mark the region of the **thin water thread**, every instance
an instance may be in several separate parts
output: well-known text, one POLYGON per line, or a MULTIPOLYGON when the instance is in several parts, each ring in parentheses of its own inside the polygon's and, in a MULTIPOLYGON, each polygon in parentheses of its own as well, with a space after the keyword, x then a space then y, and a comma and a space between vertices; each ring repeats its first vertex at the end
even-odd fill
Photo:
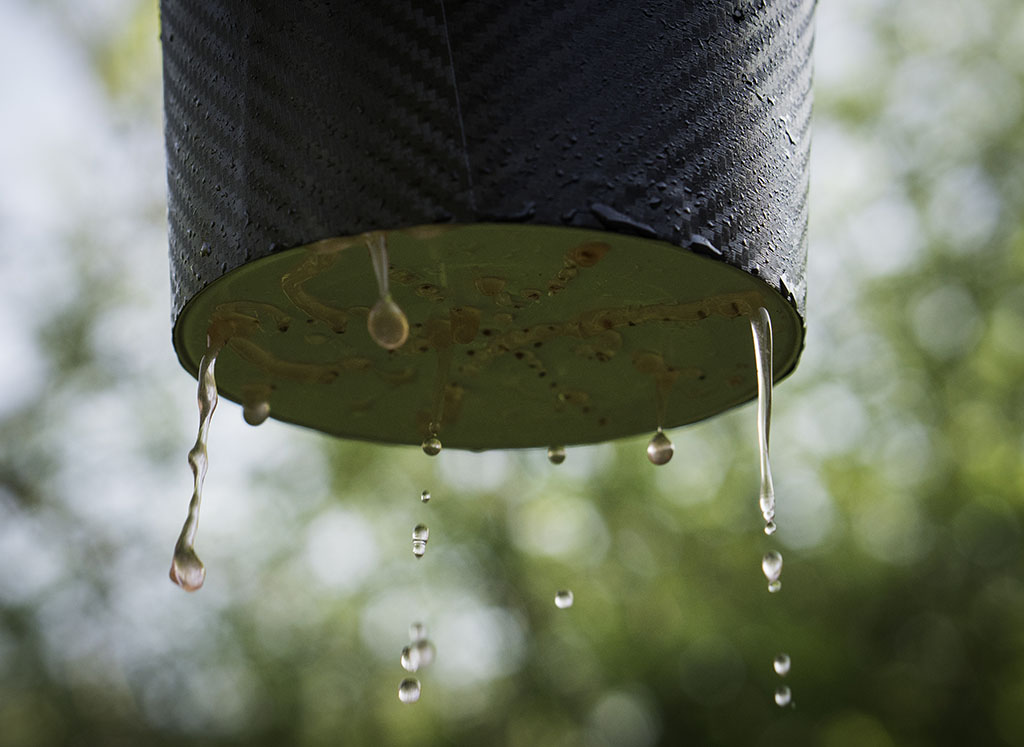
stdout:
POLYGON ((450 40, 444 0, 439 0, 440 3, 445 42, 449 59, 449 65, 459 125, 469 192, 470 204, 475 213, 476 210, 475 192, 472 178, 464 120, 462 112, 455 70, 453 53, 450 40))
POLYGON ((760 506, 764 519, 770 526, 773 522, 775 509, 774 489, 769 459, 769 440, 771 412, 773 365, 773 345, 770 315, 764 307, 759 307, 750 320, 755 356, 758 393, 757 420, 761 478, 760 495, 760 506))

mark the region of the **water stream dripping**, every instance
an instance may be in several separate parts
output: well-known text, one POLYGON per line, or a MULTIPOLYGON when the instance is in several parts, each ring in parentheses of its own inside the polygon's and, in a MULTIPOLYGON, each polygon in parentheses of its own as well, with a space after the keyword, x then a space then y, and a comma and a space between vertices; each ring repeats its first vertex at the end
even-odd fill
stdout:
POLYGON ((403 311, 393 299, 389 291, 388 277, 389 265, 385 232, 371 232, 366 235, 366 241, 378 286, 379 298, 368 314, 367 327, 371 338, 381 347, 387 350, 394 350, 402 346, 409 337, 409 323, 403 311))
POLYGON ((768 311, 764 307, 760 307, 750 320, 757 375, 758 400, 757 409, 757 420, 761 478, 759 504, 762 515, 765 521, 765 533, 771 536, 775 531, 775 498, 769 458, 769 445, 773 375, 773 344, 771 322, 768 311))
POLYGON ((205 567, 195 551, 194 545, 198 527, 203 485, 208 467, 207 441, 213 414, 218 402, 218 396, 215 375, 216 357, 227 340, 211 328, 207 341, 207 347, 199 365, 197 394, 199 413, 199 426, 196 442, 188 454, 188 461, 193 474, 193 493, 189 504, 187 516, 175 547, 169 575, 172 581, 187 591, 196 591, 203 585, 206 573, 205 567))

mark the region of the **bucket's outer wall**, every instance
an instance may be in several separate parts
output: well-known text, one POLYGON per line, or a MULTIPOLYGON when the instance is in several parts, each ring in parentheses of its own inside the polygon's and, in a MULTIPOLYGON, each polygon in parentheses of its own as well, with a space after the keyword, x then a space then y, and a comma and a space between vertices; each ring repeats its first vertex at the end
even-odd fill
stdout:
POLYGON ((279 250, 334 236, 437 222, 512 221, 637 233, 714 254, 782 291, 803 318, 814 0, 646 2, 539 0, 511 3, 439 1, 263 2, 220 0, 161 0, 173 320, 197 293, 231 269, 279 250))

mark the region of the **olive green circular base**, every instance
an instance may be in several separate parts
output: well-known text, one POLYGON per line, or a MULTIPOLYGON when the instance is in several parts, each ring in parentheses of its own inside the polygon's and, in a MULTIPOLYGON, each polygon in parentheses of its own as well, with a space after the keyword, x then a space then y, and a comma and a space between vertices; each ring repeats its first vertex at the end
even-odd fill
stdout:
POLYGON ((749 400, 757 393, 749 314, 761 305, 769 309, 774 331, 776 379, 794 368, 803 342, 803 322, 784 297, 757 278, 727 264, 659 241, 592 230, 528 225, 476 224, 420 227, 386 232, 391 295, 408 317, 411 335, 402 347, 390 353, 376 345, 367 332, 367 313, 380 296, 364 237, 330 239, 263 257, 223 276, 198 294, 178 317, 173 338, 182 364, 195 375, 212 322, 232 334, 217 360, 216 374, 220 395, 237 402, 269 401, 272 417, 342 437, 417 445, 435 429, 444 446, 474 450, 597 442, 697 421, 749 400))

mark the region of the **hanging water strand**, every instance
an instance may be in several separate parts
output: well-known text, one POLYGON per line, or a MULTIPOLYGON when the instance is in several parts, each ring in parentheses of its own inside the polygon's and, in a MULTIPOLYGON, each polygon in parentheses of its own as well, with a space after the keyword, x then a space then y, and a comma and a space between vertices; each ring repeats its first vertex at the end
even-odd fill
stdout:
POLYGON ((775 511, 775 498, 769 458, 769 442, 772 398, 773 370, 773 345, 771 321, 768 311, 760 306, 750 320, 757 375, 758 402, 757 407, 757 420, 761 479, 759 505, 765 521, 765 533, 771 535, 777 529, 774 521, 775 511))
POLYGON ((188 454, 188 461, 193 474, 193 490, 186 519, 176 544, 169 574, 172 581, 187 591, 197 591, 204 583, 206 572, 204 565, 195 552, 194 544, 198 526, 203 486, 208 464, 207 440, 212 416, 218 401, 215 373, 216 358, 223 346, 224 340, 215 336, 212 328, 207 341, 207 347, 199 365, 197 394, 199 413, 199 427, 196 442, 188 454))
POLYGON ((367 326, 370 336, 378 345, 387 350, 395 350, 405 343, 409 334, 409 323, 404 313, 391 296, 389 291, 388 276, 389 266, 385 232, 366 233, 366 242, 377 281, 379 293, 379 299, 368 313, 367 326))

